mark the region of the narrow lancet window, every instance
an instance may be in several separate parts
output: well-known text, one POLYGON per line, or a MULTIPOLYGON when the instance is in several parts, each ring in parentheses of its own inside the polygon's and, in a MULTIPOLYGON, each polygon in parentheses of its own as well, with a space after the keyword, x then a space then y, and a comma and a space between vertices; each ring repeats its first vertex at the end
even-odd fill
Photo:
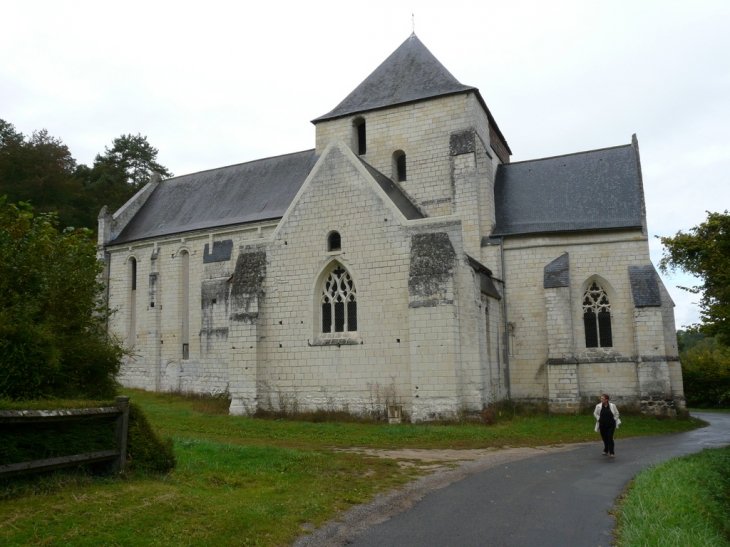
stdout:
POLYGON ((406 154, 400 150, 395 152, 393 156, 394 162, 394 167, 395 179, 399 182, 408 180, 407 179, 406 154))
POLYGON ((137 300, 136 296, 137 288, 137 260, 133 257, 129 259, 130 284, 129 307, 129 319, 128 344, 129 348, 135 347, 136 339, 136 312, 137 300))
POLYGON ((359 118, 354 121, 354 126, 356 131, 357 149, 359 155, 363 155, 366 154, 367 147, 366 144, 366 123, 363 118, 359 118))
POLYGON ((181 298, 180 300, 182 345, 182 359, 186 360, 189 359, 189 271, 189 254, 186 250, 180 254, 181 260, 181 288, 180 292, 181 298))
POLYGON ((584 321, 586 342, 586 348, 608 347, 612 347, 611 310, 608 297, 605 291, 598 283, 594 281, 585 292, 583 300, 584 321))
POLYGON ((322 333, 357 332, 357 308, 356 291, 352 277, 342 266, 338 265, 323 282, 321 299, 322 319, 322 333))

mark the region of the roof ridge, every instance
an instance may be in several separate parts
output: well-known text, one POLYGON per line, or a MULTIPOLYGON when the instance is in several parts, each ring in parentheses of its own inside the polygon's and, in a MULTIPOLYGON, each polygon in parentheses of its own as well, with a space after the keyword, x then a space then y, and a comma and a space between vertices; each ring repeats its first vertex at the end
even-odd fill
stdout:
POLYGON ((618 145, 614 146, 571 153, 558 155, 519 161, 515 162, 511 162, 508 164, 500 164, 500 167, 508 165, 515 165, 525 163, 535 162, 547 160, 573 156, 590 153, 616 149, 621 148, 632 147, 632 144, 627 144, 623 145, 618 145))
POLYGON ((262 161, 305 153, 308 152, 315 152, 314 148, 296 152, 281 154, 273 156, 251 160, 234 164, 231 164, 213 168, 196 171, 172 177, 171 177, 160 182, 167 182, 176 179, 199 174, 243 165, 256 163, 262 161))

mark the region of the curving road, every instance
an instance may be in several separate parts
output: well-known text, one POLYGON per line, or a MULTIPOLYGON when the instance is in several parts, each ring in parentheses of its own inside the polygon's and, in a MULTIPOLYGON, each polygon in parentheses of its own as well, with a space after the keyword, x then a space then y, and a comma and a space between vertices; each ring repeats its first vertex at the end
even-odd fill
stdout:
MULTIPOLYGON (((629 481, 640 471, 669 457, 683 455, 730 444, 730 414, 692 413, 710 423, 709 427, 679 434, 627 439, 616 438, 616 459, 601 456, 602 443, 586 443, 571 449, 503 463, 478 471, 468 471, 447 486, 437 484, 410 503, 404 504, 402 512, 390 510, 388 515, 370 522, 391 518, 370 526, 367 518, 360 518, 360 525, 352 518, 342 524, 335 524, 296 545, 351 545, 355 547, 424 547, 609 547, 612 541, 613 518, 608 512, 629 481)), ((367 506, 359 514, 368 515, 367 506)))

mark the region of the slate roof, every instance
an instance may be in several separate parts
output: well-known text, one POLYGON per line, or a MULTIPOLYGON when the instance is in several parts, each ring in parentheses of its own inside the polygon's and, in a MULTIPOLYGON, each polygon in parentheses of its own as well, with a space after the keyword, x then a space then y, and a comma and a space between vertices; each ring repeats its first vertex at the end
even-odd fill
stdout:
POLYGON ((635 307, 661 307, 661 295, 659 287, 659 276, 652 264, 640 266, 629 266, 628 269, 633 300, 635 307))
POLYGON ((281 218, 293 200, 317 160, 313 149, 301 152, 268 158, 172 178, 161 182, 120 234, 111 244, 115 244, 203 229, 281 218))
POLYGON ((332 111, 312 121, 315 123, 356 113, 439 96, 469 91, 478 91, 477 88, 461 84, 438 60, 419 39, 414 33, 402 44, 332 111))
POLYGON ((415 206, 395 183, 389 178, 358 157, 361 162, 378 184, 393 202, 405 217, 409 220, 424 218, 423 213, 415 206))
POLYGON ((500 165, 498 169, 495 188, 496 224, 492 236, 606 229, 637 228, 643 225, 643 191, 636 150, 632 144, 568 155, 500 165))
POLYGON ((569 270, 569 253, 566 252, 554 260, 544 267, 544 288, 552 288, 569 287, 570 285, 569 270))

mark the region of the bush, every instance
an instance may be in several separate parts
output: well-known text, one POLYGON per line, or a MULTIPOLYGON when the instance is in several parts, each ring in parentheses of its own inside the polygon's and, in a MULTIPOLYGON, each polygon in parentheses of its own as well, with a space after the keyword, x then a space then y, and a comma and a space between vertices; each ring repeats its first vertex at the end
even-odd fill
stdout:
POLYGON ((106 324, 109 313, 103 302, 104 286, 97 279, 103 268, 96 258, 96 246, 89 230, 69 228, 60 233, 56 228, 57 223, 55 214, 34 215, 32 207, 21 202, 18 206, 6 203, 5 197, 0 197, 0 335, 0 397, 16 400, 47 398, 108 398, 114 396, 116 389, 115 377, 124 351, 107 333, 106 324))
POLYGON ((130 403, 128 444, 127 449, 127 466, 130 471, 139 470, 154 473, 166 473, 171 471, 177 466, 173 448, 172 438, 160 439, 153 429, 141 407, 135 403, 130 403))
MULTIPOLYGON (((97 417, 61 422, 22 424, 0 424, 0 432, 2 439, 0 446, 0 465, 115 449, 115 439, 116 421, 105 417, 97 417)), ((141 407, 134 403, 130 403, 127 454, 127 469, 131 471, 137 470, 152 473, 166 473, 174 469, 176 465, 172 439, 161 440, 154 431, 141 407)), ((116 402, 82 401, 57 401, 55 405, 36 401, 25 404, 0 401, 0 407, 13 410, 34 409, 50 409, 87 408, 105 406, 116 406, 116 402)))
POLYGON ((685 396, 688 406, 698 408, 730 408, 730 348, 716 344, 714 339, 706 338, 680 355, 682 366, 685 396))

